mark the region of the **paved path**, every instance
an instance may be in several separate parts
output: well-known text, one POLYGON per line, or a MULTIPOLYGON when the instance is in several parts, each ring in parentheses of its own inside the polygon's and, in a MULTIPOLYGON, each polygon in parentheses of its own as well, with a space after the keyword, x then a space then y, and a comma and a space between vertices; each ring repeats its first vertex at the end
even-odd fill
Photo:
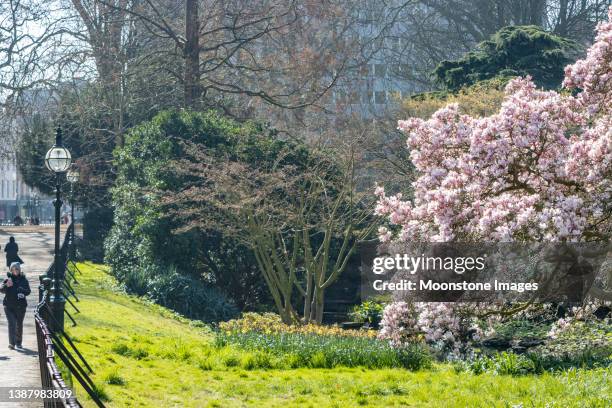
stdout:
MULTIPOLYGON (((7 323, 2 309, 0 319, 0 387, 27 387, 40 388, 40 378, 37 354, 36 334, 33 314, 38 298, 39 275, 45 272, 52 260, 53 242, 52 230, 42 229, 37 232, 28 230, 18 231, 14 229, 4 229, 0 226, 0 244, 2 248, 0 252, 0 276, 3 280, 7 270, 4 255, 4 247, 10 235, 14 236, 20 248, 19 255, 24 261, 23 270, 28 278, 32 292, 28 299, 28 308, 24 322, 23 345, 25 351, 19 352, 8 349, 7 323)), ((7 407, 42 407, 41 403, 0 403, 0 408, 7 407)))

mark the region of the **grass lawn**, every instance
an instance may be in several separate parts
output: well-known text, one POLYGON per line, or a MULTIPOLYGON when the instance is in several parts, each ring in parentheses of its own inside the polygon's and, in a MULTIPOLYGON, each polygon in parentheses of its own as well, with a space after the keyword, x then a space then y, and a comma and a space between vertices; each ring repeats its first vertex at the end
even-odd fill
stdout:
MULTIPOLYGON (((230 347, 216 348, 214 342, 214 336, 207 327, 180 317, 165 309, 125 294, 116 289, 115 283, 102 266, 90 264, 78 264, 84 275, 76 275, 80 282, 76 287, 81 301, 78 305, 82 313, 74 315, 79 325, 68 330, 95 371, 94 380, 107 399, 108 407, 350 407, 354 406, 409 407, 608 407, 612 406, 612 368, 592 370, 574 370, 562 373, 516 377, 487 374, 475 375, 464 372, 456 373, 450 365, 441 364, 424 371, 412 372, 401 369, 368 370, 359 368, 268 370, 248 370, 245 353, 230 347)), ((95 406, 77 385, 77 394, 85 407, 95 406)))

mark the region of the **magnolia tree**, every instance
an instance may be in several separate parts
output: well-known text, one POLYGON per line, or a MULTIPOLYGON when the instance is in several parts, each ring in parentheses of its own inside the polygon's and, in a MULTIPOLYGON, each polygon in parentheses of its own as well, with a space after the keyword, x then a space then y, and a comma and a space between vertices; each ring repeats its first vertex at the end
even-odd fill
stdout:
POLYGON ((411 304, 403 301, 398 301, 390 304, 384 309, 379 337, 389 341, 392 346, 401 347, 422 337, 428 344, 432 345, 434 350, 446 357, 458 357, 471 352, 473 342, 480 340, 486 333, 468 313, 460 308, 454 308, 455 304, 441 302, 435 303, 416 302, 411 304))
POLYGON ((389 227, 379 228, 379 240, 440 242, 453 241, 588 241, 609 240, 612 210, 612 22, 599 23, 595 42, 589 49, 585 58, 566 68, 562 92, 538 90, 529 77, 513 79, 506 87, 504 100, 498 113, 480 119, 460 114, 456 103, 439 110, 428 120, 414 118, 399 122, 399 127, 407 136, 407 143, 418 176, 413 185, 414 197, 408 201, 400 195, 387 196, 381 186, 375 191, 379 198, 376 212, 389 220, 389 227))

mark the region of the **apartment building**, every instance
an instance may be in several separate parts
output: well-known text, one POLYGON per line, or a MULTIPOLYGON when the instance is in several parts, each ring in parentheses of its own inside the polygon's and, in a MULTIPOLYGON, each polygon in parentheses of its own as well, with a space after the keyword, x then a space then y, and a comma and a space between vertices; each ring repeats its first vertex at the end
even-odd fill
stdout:
MULTIPOLYGON (((11 223, 17 215, 25 221, 32 218, 37 218, 42 221, 50 220, 53 216, 53 208, 52 199, 26 184, 19 171, 18 160, 16 152, 18 139, 14 136, 21 125, 20 118, 10 114, 2 114, 2 134, 9 136, 0 136, 0 223, 11 223)), ((39 111, 44 109, 46 102, 37 96, 42 92, 30 91, 23 96, 31 100, 31 109, 39 111)), ((43 91, 44 95, 49 93, 43 91)))
POLYGON ((10 222, 18 215, 23 219, 36 217, 41 218, 47 218, 50 214, 49 207, 49 199, 45 197, 29 186, 25 184, 18 170, 17 166, 16 155, 10 151, 0 158, 0 222, 10 222))

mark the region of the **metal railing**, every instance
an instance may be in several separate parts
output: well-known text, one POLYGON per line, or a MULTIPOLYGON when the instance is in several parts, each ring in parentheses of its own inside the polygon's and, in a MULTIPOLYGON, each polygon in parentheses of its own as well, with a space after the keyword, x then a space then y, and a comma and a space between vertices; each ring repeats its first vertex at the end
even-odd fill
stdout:
MULTIPOLYGON (((45 274, 41 276, 41 285, 39 289, 39 301, 35 313, 35 319, 38 347, 38 353, 42 388, 56 391, 60 398, 45 400, 44 408, 73 408, 81 406, 73 392, 67 385, 57 364, 56 356, 60 360, 71 377, 77 381, 98 407, 106 408, 100 399, 95 385, 90 376, 94 372, 65 330, 53 331, 49 329, 49 323, 53 327, 59 327, 49 304, 50 284, 54 269, 54 263, 52 263, 45 274)), ((66 296, 66 301, 79 313, 78 309, 70 297, 71 295, 76 303, 79 300, 71 284, 78 284, 75 274, 79 271, 72 257, 76 237, 73 224, 71 224, 66 232, 61 248, 61 256, 66 266, 62 290, 66 296), (71 271, 67 264, 72 265, 76 272, 71 271)), ((74 327, 78 323, 65 308, 64 313, 68 316, 74 327)))
POLYGON ((59 395, 65 398, 58 398, 50 400, 45 400, 44 405, 45 408, 66 407, 73 408, 82 406, 72 394, 72 390, 67 386, 55 361, 55 355, 52 335, 43 319, 37 314, 35 318, 38 347, 39 362, 41 377, 41 384, 44 389, 50 389, 60 391, 59 395), (71 396, 66 398, 67 394, 71 396))

